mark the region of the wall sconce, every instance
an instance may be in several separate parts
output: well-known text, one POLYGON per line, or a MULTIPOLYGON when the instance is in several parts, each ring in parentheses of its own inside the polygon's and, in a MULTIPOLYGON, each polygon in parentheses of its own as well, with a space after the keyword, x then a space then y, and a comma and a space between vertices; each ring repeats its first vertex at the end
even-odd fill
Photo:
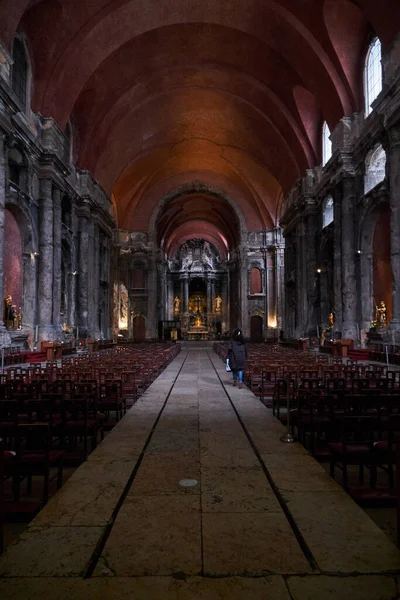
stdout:
POLYGON ((321 268, 317 268, 316 272, 319 274, 322 272, 321 268))
POLYGON ((76 271, 72 271, 74 272, 69 273, 74 276, 78 275, 78 272, 76 271))
POLYGON ((31 252, 30 255, 32 260, 33 260, 40 255, 36 252, 31 252))
POLYGON ((357 250, 357 254, 360 255, 361 254, 361 250, 357 250))

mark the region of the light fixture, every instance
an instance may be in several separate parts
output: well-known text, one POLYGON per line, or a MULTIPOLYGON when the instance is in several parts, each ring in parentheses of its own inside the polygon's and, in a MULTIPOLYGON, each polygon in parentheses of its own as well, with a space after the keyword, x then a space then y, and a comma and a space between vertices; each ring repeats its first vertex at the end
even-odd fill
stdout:
POLYGON ((319 275, 321 272, 321 268, 317 268, 317 270, 316 270, 319 275))
POLYGON ((357 254, 361 254, 361 250, 359 250, 361 249, 357 250, 357 254))
POLYGON ((75 276, 79 274, 78 273, 77 271, 73 271, 72 273, 71 271, 71 275, 75 276))

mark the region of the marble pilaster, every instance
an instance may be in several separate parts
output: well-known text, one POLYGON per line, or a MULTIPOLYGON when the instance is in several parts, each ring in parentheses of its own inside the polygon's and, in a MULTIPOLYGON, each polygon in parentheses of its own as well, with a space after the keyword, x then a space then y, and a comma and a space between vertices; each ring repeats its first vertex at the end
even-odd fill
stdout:
POLYGON ((99 301, 100 291, 99 287, 100 277, 100 231, 97 224, 93 224, 91 230, 91 251, 92 261, 91 263, 93 266, 90 273, 90 295, 91 301, 89 305, 90 327, 90 335, 95 338, 100 337, 99 318, 99 301))
POLYGON ((40 181, 39 217, 39 274, 38 297, 39 329, 39 338, 43 340, 54 338, 53 315, 53 303, 54 265, 53 261, 54 249, 54 224, 53 201, 53 184, 51 180, 46 178, 40 181))
POLYGON ((342 313, 342 272, 341 249, 341 215, 342 211, 341 198, 341 194, 336 192, 336 189, 334 195, 334 249, 333 272, 334 301, 335 323, 335 332, 342 332, 342 322, 343 318, 342 313))
POLYGON ((53 189, 53 221, 54 241, 53 264, 53 271, 54 275, 53 280, 53 324, 59 327, 60 323, 61 291, 61 234, 62 230, 61 201, 61 191, 55 187, 53 189))
POLYGON ((400 336, 400 124, 389 131, 388 165, 389 175, 390 208, 391 212, 390 224, 391 246, 392 286, 392 319, 389 327, 389 331, 394 339, 399 342, 400 336))
POLYGON ((149 257, 148 284, 147 310, 146 333, 146 339, 149 340, 156 339, 158 335, 157 308, 158 285, 157 278, 157 254, 153 251, 149 257))
POLYGON ((186 313, 188 312, 189 296, 189 278, 186 274, 183 280, 183 312, 186 313))
POLYGON ((304 221, 303 219, 297 224, 296 231, 296 304, 297 309, 296 320, 296 337, 301 337, 305 335, 306 324, 307 320, 307 298, 305 293, 307 276, 306 249, 307 240, 304 221))
POLYGON ((315 308, 318 294, 318 290, 316 274, 317 265, 316 262, 316 251, 315 244, 318 222, 317 214, 315 210, 311 210, 307 217, 307 236, 306 259, 306 279, 307 301, 307 320, 306 335, 316 335, 317 327, 319 320, 317 310, 315 308))
POLYGON ((276 278, 276 304, 277 310, 276 314, 277 322, 277 326, 278 332, 285 327, 284 320, 284 308, 283 304, 284 300, 284 244, 279 244, 276 248, 275 254, 276 266, 275 274, 276 278))
POLYGON ((357 296, 356 261, 355 226, 355 181, 354 177, 345 175, 341 181, 342 194, 341 227, 341 263, 342 285, 342 308, 343 312, 342 316, 343 320, 342 325, 342 338, 358 339, 356 301, 357 296))
POLYGON ((85 337, 88 332, 88 310, 89 298, 88 279, 89 257, 89 219, 90 213, 79 216, 79 255, 78 296, 79 320, 80 336, 85 337))
POLYGON ((210 316, 212 312, 212 283, 209 275, 207 273, 206 277, 207 295, 207 314, 210 316))
MULTIPOLYGON (((4 227, 5 219, 5 209, 6 187, 6 172, 5 149, 5 137, 0 131, 0 276, 0 299, 3 307, 4 291, 4 247, 5 231, 4 227)), ((11 342, 9 334, 6 329, 3 320, 3 310, 0 311, 0 347, 9 346, 11 342)))

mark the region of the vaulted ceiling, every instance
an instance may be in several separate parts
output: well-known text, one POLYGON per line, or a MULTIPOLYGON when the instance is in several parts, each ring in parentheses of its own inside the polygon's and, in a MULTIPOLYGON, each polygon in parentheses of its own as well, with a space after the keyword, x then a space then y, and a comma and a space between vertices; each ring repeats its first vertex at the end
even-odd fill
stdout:
MULTIPOLYGON (((55 119, 63 129, 69 120, 73 126, 74 156, 78 167, 88 169, 114 199, 119 227, 146 231, 156 204, 172 190, 195 181, 222 190, 240 206, 248 229, 270 229, 276 225, 283 196, 306 169, 321 163, 320 130, 325 119, 332 130, 340 118, 363 108, 362 73, 365 54, 372 35, 378 34, 385 52, 400 27, 400 2, 394 0, 209 0, 4 0, 0 1, 0 37, 10 50, 15 32, 25 33, 33 71, 32 109, 55 119)), ((223 238, 229 246, 235 242, 228 204, 204 193, 190 198, 185 195, 186 209, 175 199, 162 219, 165 226, 159 237, 170 249, 189 237, 207 237, 215 243, 223 238)))

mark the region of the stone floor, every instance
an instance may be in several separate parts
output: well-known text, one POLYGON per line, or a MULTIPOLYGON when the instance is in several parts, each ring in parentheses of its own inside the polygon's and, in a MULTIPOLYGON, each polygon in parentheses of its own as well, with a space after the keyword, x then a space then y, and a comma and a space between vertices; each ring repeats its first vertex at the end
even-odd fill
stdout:
POLYGON ((314 600, 329 599, 384 600, 400 598, 398 583, 400 572, 400 552, 387 537, 299 445, 279 442, 284 428, 248 390, 234 388, 221 360, 206 348, 185 348, 101 444, 0 559, 0 597, 5 600, 46 598, 59 600, 72 599, 208 600, 221 599, 314 600))

